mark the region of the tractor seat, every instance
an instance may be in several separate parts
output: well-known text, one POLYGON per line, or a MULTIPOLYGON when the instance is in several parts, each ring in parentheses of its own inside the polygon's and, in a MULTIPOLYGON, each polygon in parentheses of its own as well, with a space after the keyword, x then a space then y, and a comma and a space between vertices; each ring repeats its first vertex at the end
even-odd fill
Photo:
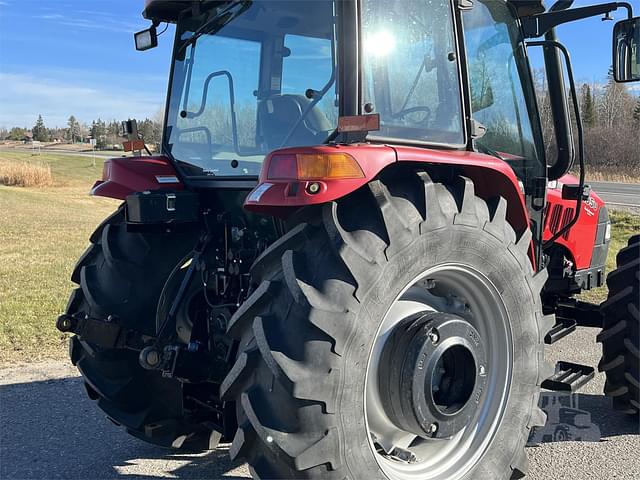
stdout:
MULTIPOLYGON (((259 103, 257 116, 260 142, 270 150, 281 147, 290 131, 296 124, 311 101, 304 96, 298 95, 284 94, 286 95, 275 95, 263 100, 259 103)), ((293 146, 314 145, 325 140, 325 135, 333 128, 321 110, 316 105, 297 126, 288 141, 286 146, 293 146)))

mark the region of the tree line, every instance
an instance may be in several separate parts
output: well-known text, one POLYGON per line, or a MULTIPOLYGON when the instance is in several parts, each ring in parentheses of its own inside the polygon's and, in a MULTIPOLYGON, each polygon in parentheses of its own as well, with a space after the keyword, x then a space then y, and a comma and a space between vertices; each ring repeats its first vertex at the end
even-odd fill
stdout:
MULTIPOLYGON (((616 83, 610 74, 606 83, 584 83, 579 86, 578 97, 579 107, 584 129, 585 145, 585 162, 588 170, 634 176, 640 176, 640 97, 633 95, 624 84, 616 83)), ((536 87, 546 152, 546 157, 548 162, 556 158, 557 153, 553 129, 553 121, 547 87, 542 71, 536 74, 536 87)), ((573 107, 569 108, 574 126, 573 137, 577 152, 577 137, 573 107)))
MULTIPOLYGON (((585 132, 585 160, 589 169, 640 177, 640 97, 632 95, 625 85, 616 83, 610 74, 606 83, 581 84, 578 101, 585 132)), ((95 138, 97 148, 102 149, 117 147, 123 141, 119 134, 121 122, 115 120, 105 121, 99 118, 88 124, 80 122, 73 114, 68 119, 66 128, 47 128, 40 114, 30 132, 33 140, 42 142, 63 141, 72 143, 87 142, 89 138, 95 138)), ((553 130, 553 119, 544 72, 539 70, 535 75, 538 104, 545 144, 547 162, 552 163, 556 157, 556 145, 553 130)), ((138 121, 138 131, 149 147, 160 149, 162 130, 162 114, 158 113, 153 119, 147 118, 138 121)), ((248 145, 256 139, 244 137, 255 131, 255 112, 238 108, 238 127, 241 145, 248 145)), ((231 125, 226 115, 213 109, 210 121, 211 129, 224 138, 231 137, 231 125)), ((29 130, 25 128, 14 127, 9 130, 0 128, 0 139, 21 141, 25 139, 29 130)), ((573 109, 569 108, 574 125, 574 143, 577 139, 573 109)))
MULTIPOLYGON (((121 122, 116 120, 105 121, 100 118, 93 120, 91 124, 80 122, 73 114, 68 118, 67 127, 62 127, 47 128, 43 116, 39 115, 32 129, 22 127, 0 128, 0 140, 23 141, 28 139, 41 142, 52 142, 57 141, 71 143, 86 143, 91 139, 96 139, 96 148, 101 149, 119 148, 122 141, 120 134, 121 122)), ((148 118, 137 120, 139 134, 144 139, 148 146, 152 146, 159 150, 162 133, 162 127, 161 114, 157 114, 157 118, 148 118)))

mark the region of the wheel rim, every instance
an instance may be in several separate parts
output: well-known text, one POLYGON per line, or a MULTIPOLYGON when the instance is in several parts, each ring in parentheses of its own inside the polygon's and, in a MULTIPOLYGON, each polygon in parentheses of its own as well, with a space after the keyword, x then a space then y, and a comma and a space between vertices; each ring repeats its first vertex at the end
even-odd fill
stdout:
MULTIPOLYGON (((507 401, 511 382, 513 357, 510 327, 504 304, 498 291, 487 277, 469 266, 458 264, 444 264, 429 269, 410 282, 396 298, 380 324, 368 361, 365 388, 365 418, 370 447, 381 470, 392 480, 418 479, 456 479, 464 475, 482 456, 500 424, 507 401), (453 334, 436 339, 440 346, 432 349, 426 340, 416 348, 423 348, 424 365, 436 365, 431 369, 435 372, 425 383, 424 400, 437 415, 455 415, 466 409, 463 425, 459 420, 448 424, 448 430, 437 432, 441 425, 423 425, 421 431, 417 432, 414 425, 427 421, 420 415, 417 422, 405 420, 407 410, 401 409, 404 415, 397 415, 397 411, 390 408, 389 396, 396 385, 389 387, 379 378, 395 380, 393 375, 387 375, 388 365, 395 351, 406 357, 411 347, 392 349, 391 343, 397 343, 398 331, 406 328, 407 322, 423 322, 444 321, 444 315, 454 318, 460 325, 467 324, 480 337, 482 348, 474 350, 474 343, 453 334), (455 393, 443 392, 437 388, 450 381, 446 375, 460 376, 459 372, 468 372, 470 368, 474 369, 473 385, 470 392, 469 379, 458 379, 460 387, 455 393), (442 368, 445 362, 458 368, 442 368)), ((431 323, 423 329, 429 333, 431 323)), ((415 345, 421 342, 411 339, 415 345)), ((413 408, 421 412, 425 408, 413 408)))

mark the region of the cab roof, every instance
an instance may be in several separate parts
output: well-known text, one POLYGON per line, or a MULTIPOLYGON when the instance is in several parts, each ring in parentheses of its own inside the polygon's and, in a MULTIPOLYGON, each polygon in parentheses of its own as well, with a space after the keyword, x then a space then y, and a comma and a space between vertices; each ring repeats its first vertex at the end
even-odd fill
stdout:
POLYGON ((175 23, 177 20, 180 12, 188 8, 192 5, 192 2, 187 2, 183 0, 145 0, 145 5, 143 13, 144 18, 161 22, 166 22, 175 23))
MULTIPOLYGON (((208 3, 215 3, 215 0, 194 0, 190 1, 180 0, 145 0, 145 5, 143 15, 146 19, 162 22, 166 22, 175 23, 179 16, 180 12, 195 6, 199 3, 203 4, 208 3)), ((541 13, 545 11, 544 0, 506 0, 515 7, 519 17, 529 16, 541 13)))

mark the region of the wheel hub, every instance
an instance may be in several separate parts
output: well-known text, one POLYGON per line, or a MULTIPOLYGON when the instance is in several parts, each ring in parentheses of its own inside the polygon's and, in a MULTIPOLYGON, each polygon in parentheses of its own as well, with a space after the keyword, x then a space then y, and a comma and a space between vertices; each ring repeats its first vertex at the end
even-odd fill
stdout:
POLYGON ((450 313, 434 312, 421 312, 398 322, 388 338, 383 349, 378 374, 382 406, 389 419, 400 429, 423 438, 450 438, 467 426, 475 414, 486 386, 487 372, 487 361, 485 349, 481 336, 471 323, 460 317, 450 313))

